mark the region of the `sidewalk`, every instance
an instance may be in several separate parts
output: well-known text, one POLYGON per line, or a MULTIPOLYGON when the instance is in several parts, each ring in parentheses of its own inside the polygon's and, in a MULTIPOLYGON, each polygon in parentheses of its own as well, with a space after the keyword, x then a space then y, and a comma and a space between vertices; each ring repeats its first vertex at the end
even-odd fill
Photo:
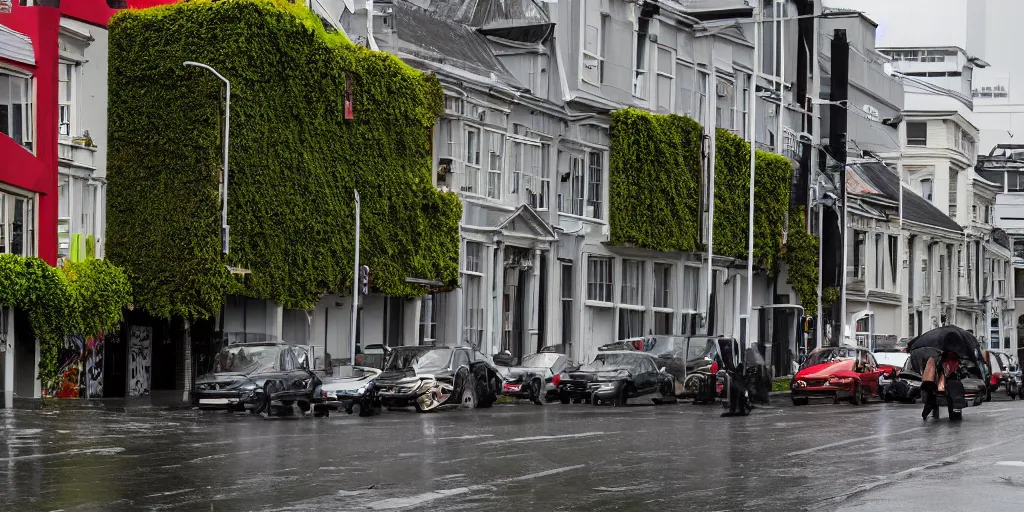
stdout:
POLYGON ((171 410, 187 410, 192 408, 191 404, 182 400, 183 391, 154 391, 150 395, 138 397, 85 399, 61 398, 48 398, 44 399, 36 398, 15 397, 13 401, 13 408, 25 410, 53 409, 93 409, 98 408, 114 411, 125 411, 133 409, 156 408, 171 410))

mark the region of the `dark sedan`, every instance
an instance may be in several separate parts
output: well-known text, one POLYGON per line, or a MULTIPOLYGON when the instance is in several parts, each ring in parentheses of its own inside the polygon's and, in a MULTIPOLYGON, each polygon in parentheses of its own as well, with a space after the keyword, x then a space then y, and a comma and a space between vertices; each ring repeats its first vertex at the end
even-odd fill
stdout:
POLYGON ((384 407, 402 407, 412 405, 420 412, 431 411, 443 406, 463 406, 468 408, 489 407, 497 400, 501 385, 500 373, 486 358, 467 347, 421 346, 394 347, 388 355, 383 370, 374 383, 380 405, 384 407))
POLYGON ((192 394, 193 404, 201 408, 223 408, 231 410, 248 410, 252 412, 268 414, 275 405, 289 410, 294 403, 303 411, 309 411, 320 380, 309 368, 309 353, 306 347, 281 343, 243 343, 226 346, 215 358, 213 371, 197 378, 192 394))
POLYGON ((675 386, 674 378, 656 365, 656 360, 650 353, 626 351, 606 351, 598 354, 592 362, 569 374, 567 378, 560 381, 558 388, 560 401, 565 405, 575 399, 585 399, 596 405, 609 402, 616 406, 625 406, 630 399, 652 399, 656 404, 675 402, 674 390, 675 386))

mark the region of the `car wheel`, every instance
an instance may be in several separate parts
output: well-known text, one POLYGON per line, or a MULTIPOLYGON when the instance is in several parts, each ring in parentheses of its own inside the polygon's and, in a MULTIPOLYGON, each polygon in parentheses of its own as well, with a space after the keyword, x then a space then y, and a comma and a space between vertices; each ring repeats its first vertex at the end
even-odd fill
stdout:
POLYGON ((465 383, 459 403, 462 408, 472 409, 476 408, 478 404, 477 387, 477 380, 471 373, 468 377, 471 381, 465 383))
POLYGON ((543 405, 544 403, 541 398, 542 385, 540 380, 536 379, 531 382, 531 394, 530 398, 532 402, 536 405, 543 405))
POLYGON ((809 403, 807 398, 803 398, 793 397, 792 402, 794 406, 805 406, 809 403))
POLYGON ((311 406, 310 402, 302 401, 298 401, 297 403, 298 407, 304 414, 309 412, 311 408, 311 406))
POLYGON ((622 385, 619 391, 614 400, 613 405, 616 407, 625 407, 628 402, 627 389, 626 385, 622 385))
POLYGON ((572 400, 567 392, 561 391, 563 392, 559 392, 559 402, 564 405, 570 404, 572 400))
POLYGON ((852 405, 861 405, 862 401, 862 393, 860 385, 855 385, 853 392, 849 400, 852 405))

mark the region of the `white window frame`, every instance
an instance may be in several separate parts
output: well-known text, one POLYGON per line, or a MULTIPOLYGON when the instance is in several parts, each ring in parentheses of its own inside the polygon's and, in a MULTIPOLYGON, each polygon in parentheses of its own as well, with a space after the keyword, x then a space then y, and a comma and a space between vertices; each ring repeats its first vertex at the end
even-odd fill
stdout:
POLYGON ((34 153, 34 140, 35 130, 33 113, 35 92, 34 88, 35 84, 33 76, 0 66, 0 76, 7 78, 8 124, 8 130, 12 133, 6 134, 0 133, 0 136, 7 136, 14 140, 14 125, 19 124, 21 128, 21 140, 16 142, 30 152, 34 153), (24 85, 20 95, 24 96, 21 105, 21 114, 20 119, 15 119, 13 94, 14 88, 11 84, 15 79, 24 85))
POLYGON ((933 202, 934 196, 934 182, 930 177, 919 180, 919 184, 921 189, 921 196, 929 202, 933 202), (925 189, 926 183, 928 188, 929 189, 925 189))
POLYGON ((77 134, 76 130, 78 73, 79 67, 77 63, 69 61, 61 60, 59 64, 58 75, 58 134, 63 137, 71 137, 77 134), (63 86, 65 94, 60 95, 63 86))
POLYGON ((422 296, 419 319, 418 338, 419 343, 425 345, 434 343, 437 339, 437 314, 438 306, 441 302, 439 293, 430 293, 422 296))
POLYGON ((499 201, 504 197, 502 188, 505 180, 506 156, 506 146, 507 134, 494 130, 486 129, 485 132, 487 140, 487 177, 486 196, 491 199, 499 201), (497 147, 498 151, 494 151, 497 147))
POLYGON ((647 270, 646 261, 639 259, 634 259, 624 258, 620 260, 620 283, 621 281, 619 302, 622 307, 635 307, 644 308, 645 300, 645 283, 647 280, 647 270))
POLYGON ((637 17, 634 23, 633 63, 633 71, 632 92, 634 97, 643 100, 648 100, 650 96, 650 82, 649 78, 651 66, 651 59, 650 26, 652 19, 637 17), (640 28, 643 23, 645 31, 641 33, 640 28))
POLYGON ((693 63, 677 58, 675 76, 678 84, 676 113, 696 120, 696 112, 694 108, 696 92, 697 68, 693 63), (687 73, 690 79, 687 81, 687 73))
POLYGON ((605 41, 607 25, 607 15, 599 11, 601 0, 585 0, 581 14, 582 18, 581 23, 580 46, 582 54, 580 76, 582 81, 591 85, 598 86, 602 84, 604 76, 605 46, 605 41), (587 49, 587 31, 589 27, 596 30, 594 43, 596 47, 593 52, 587 49), (591 23, 596 22, 596 26, 591 23))
POLYGON ((548 144, 541 144, 540 148, 539 169, 539 173, 540 189, 537 195, 537 201, 534 207, 537 211, 546 211, 550 209, 551 193, 551 146, 548 144))
POLYGON ((656 44, 655 49, 656 63, 655 61, 656 78, 654 88, 657 97, 653 106, 656 111, 660 113, 672 113, 675 105, 675 68, 676 62, 674 49, 668 46, 656 44), (667 102, 662 97, 662 89, 661 84, 663 80, 667 80, 668 84, 667 90, 668 94, 667 102), (667 66, 668 72, 664 72, 662 60, 667 60, 667 66), (664 103, 666 108, 661 108, 664 103))
POLYGON ((655 334, 675 334, 675 289, 674 282, 676 266, 670 262, 654 261, 652 265, 653 278, 652 283, 653 292, 652 301, 653 320, 652 325, 655 334), (657 328, 659 315, 668 315, 668 332, 662 332, 657 328), (659 306, 660 298, 664 298, 664 302, 659 306))
POLYGON ((604 200, 607 180, 604 178, 607 174, 607 157, 603 151, 588 151, 585 163, 586 168, 585 177, 586 184, 585 186, 586 200, 583 210, 585 214, 593 207, 593 213, 585 215, 589 218, 600 220, 605 218, 604 212, 606 208, 606 204, 604 200), (595 156, 599 161, 599 166, 595 169, 594 164, 595 156), (593 180, 596 173, 598 180, 593 180))
POLYGON ((0 187, 0 240, 2 244, 0 248, 0 254, 14 254, 20 256, 35 256, 35 216, 34 197, 27 195, 8 191, 0 187), (15 205, 18 200, 22 201, 21 211, 22 215, 22 235, 21 243, 22 247, 20 253, 12 253, 11 246, 13 241, 15 210, 15 205))
POLYGON ((484 279, 485 253, 488 249, 483 243, 466 240, 464 250, 466 255, 462 272, 463 276, 463 310, 465 318, 463 320, 463 338, 466 343, 477 348, 481 347, 484 341, 485 324, 484 317, 485 296, 482 290, 484 279))
POLYGON ((570 181, 569 214, 581 217, 585 214, 586 194, 586 153, 568 153, 570 177, 570 181))
POLYGON ((736 110, 735 106, 736 96, 736 80, 725 75, 717 75, 716 80, 716 88, 715 92, 716 96, 716 127, 720 128, 724 128, 735 133, 738 131, 735 129, 736 117, 736 110), (717 93, 718 85, 720 82, 725 84, 732 89, 732 98, 718 98, 717 93), (722 122, 718 122, 718 109, 722 110, 722 122), (726 120, 730 121, 730 127, 723 126, 726 120))
POLYGON ((481 179, 482 130, 479 126, 468 124, 464 124, 463 129, 464 146, 466 158, 464 163, 466 176, 464 188, 469 188, 463 192, 479 195, 483 195, 480 190, 482 180, 481 179), (475 146, 470 141, 470 134, 475 134, 475 146))
POLYGON ((707 126, 710 118, 708 110, 709 102, 709 85, 711 75, 707 69, 698 67, 696 70, 696 81, 694 89, 694 109, 695 119, 703 126, 707 126))
POLYGON ((586 300, 588 305, 595 306, 612 307, 614 299, 615 278, 614 271, 615 259, 609 256, 587 255, 586 280, 587 287, 586 300))

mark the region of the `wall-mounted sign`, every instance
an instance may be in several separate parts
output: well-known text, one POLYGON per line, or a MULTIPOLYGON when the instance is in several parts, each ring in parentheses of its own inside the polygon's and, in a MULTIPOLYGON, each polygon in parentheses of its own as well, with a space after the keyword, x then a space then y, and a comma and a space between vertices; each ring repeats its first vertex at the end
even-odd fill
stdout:
POLYGON ((12 13, 12 0, 0 0, 0 13, 12 13))

